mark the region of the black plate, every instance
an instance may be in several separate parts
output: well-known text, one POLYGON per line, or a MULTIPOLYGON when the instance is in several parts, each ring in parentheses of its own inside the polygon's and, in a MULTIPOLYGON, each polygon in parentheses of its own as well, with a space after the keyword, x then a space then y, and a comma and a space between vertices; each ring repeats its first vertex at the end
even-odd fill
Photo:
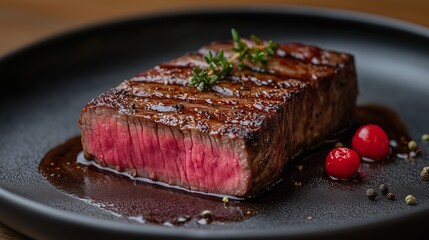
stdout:
POLYGON ((17 230, 35 238, 69 239, 102 237, 107 239, 120 237, 130 239, 146 237, 171 239, 194 238, 299 238, 345 236, 359 237, 373 235, 387 236, 403 232, 419 235, 424 228, 423 220, 429 217, 429 182, 421 182, 418 176, 418 170, 429 162, 426 155, 407 165, 394 163, 380 171, 380 175, 354 188, 343 190, 314 183, 292 193, 290 199, 267 202, 267 210, 243 222, 226 224, 214 224, 198 227, 169 227, 128 223, 102 209, 70 196, 52 187, 37 171, 38 164, 46 152, 53 147, 78 134, 77 119, 82 106, 94 96, 125 79, 158 63, 181 55, 213 40, 229 38, 229 29, 234 26, 244 35, 253 34, 280 42, 295 41, 319 45, 323 47, 352 53, 356 56, 360 86, 359 103, 373 102, 389 106, 399 113, 406 124, 413 138, 420 139, 421 134, 429 131, 429 29, 405 23, 367 15, 329 10, 281 7, 274 8, 216 11, 204 11, 137 18, 89 28, 53 38, 29 47, 3 58, 0 63, 0 77, 2 84, 0 126, 0 200, 1 220, 17 230), (382 181, 389 182, 399 199, 393 203, 386 200, 372 201, 366 200, 365 191, 366 187, 375 187, 382 181), (418 204, 414 206, 405 205, 403 198, 411 192, 418 198, 418 204), (305 219, 306 215, 314 215, 312 222, 305 219))

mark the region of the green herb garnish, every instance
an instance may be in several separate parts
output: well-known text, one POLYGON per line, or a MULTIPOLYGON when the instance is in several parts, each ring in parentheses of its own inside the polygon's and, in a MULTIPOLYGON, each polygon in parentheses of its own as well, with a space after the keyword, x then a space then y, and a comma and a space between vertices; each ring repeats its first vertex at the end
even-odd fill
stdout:
POLYGON ((203 91, 207 87, 213 85, 218 82, 219 79, 224 77, 232 72, 233 66, 232 61, 227 60, 223 55, 223 50, 220 50, 217 55, 218 56, 214 56, 210 50, 209 55, 204 57, 205 60, 209 67, 206 69, 193 68, 194 75, 189 83, 190 86, 195 86, 199 91, 203 91))
POLYGON ((194 86, 200 91, 217 83, 221 79, 232 73, 233 67, 233 62, 238 59, 238 68, 248 67, 247 66, 244 61, 249 61, 255 64, 260 64, 261 67, 265 68, 268 61, 268 55, 275 55, 275 50, 277 46, 276 42, 270 41, 266 44, 259 38, 253 35, 250 37, 255 44, 254 46, 250 47, 244 42, 241 39, 240 35, 235 29, 231 29, 232 38, 235 46, 231 49, 237 52, 227 60, 224 56, 222 48, 215 57, 211 51, 209 51, 208 56, 203 57, 209 67, 205 69, 193 68, 194 75, 189 83, 190 86, 194 86))
POLYGON ((267 45, 264 45, 262 40, 256 36, 252 34, 251 38, 255 43, 256 45, 250 48, 246 43, 242 41, 240 36, 238 32, 233 28, 231 31, 235 47, 231 48, 238 54, 239 63, 239 67, 241 68, 246 66, 243 60, 248 60, 256 64, 261 64, 265 68, 268 61, 268 55, 274 55, 277 44, 270 40, 267 45))

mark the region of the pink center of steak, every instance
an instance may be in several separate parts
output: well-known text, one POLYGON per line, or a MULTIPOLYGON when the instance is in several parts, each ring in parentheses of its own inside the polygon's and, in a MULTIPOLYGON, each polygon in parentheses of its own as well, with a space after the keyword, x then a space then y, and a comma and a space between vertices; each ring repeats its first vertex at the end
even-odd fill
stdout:
MULTIPOLYGON (((92 131, 84 131, 84 137, 89 144, 85 150, 92 153, 100 164, 126 171, 132 174, 173 185, 181 186, 192 190, 230 193, 234 195, 242 195, 246 190, 250 172, 239 159, 243 158, 239 148, 232 148, 232 144, 218 144, 220 139, 213 139, 208 136, 202 136, 194 131, 186 131, 182 133, 178 131, 173 131, 169 128, 160 126, 143 124, 142 119, 130 118, 118 119, 109 117, 109 110, 105 110, 103 115, 89 120, 92 131)), ((230 141, 226 138, 221 140, 230 141)))

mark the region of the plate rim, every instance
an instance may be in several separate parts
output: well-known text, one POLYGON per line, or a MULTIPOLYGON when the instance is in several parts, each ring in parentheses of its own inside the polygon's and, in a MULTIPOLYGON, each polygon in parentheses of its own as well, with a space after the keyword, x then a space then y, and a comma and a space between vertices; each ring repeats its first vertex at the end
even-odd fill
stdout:
MULTIPOLYGON (((337 226, 318 227, 313 229, 305 229, 299 228, 286 231, 261 229, 254 231, 250 230, 245 232, 230 230, 221 231, 201 229, 169 228, 166 232, 166 227, 155 225, 137 225, 100 219, 50 207, 26 198, 0 187, 0 208, 20 209, 51 221, 60 221, 65 224, 70 224, 80 227, 87 227, 126 235, 147 236, 202 239, 219 239, 224 238, 247 239, 287 237, 294 238, 336 235, 340 232, 346 232, 366 229, 383 225, 393 224, 420 216, 429 215, 429 207, 417 209, 411 209, 405 213, 371 219, 364 222, 337 226)), ((429 28, 424 26, 392 18, 371 14, 353 11, 318 7, 311 7, 284 5, 277 6, 273 5, 264 6, 239 8, 199 8, 132 16, 89 25, 74 29, 39 40, 0 57, 0 65, 38 49, 69 38, 105 28, 108 28, 137 21, 145 21, 174 19, 198 15, 227 13, 248 14, 263 14, 270 13, 282 15, 314 16, 330 20, 340 20, 403 32, 422 37, 429 41, 429 28)), ((10 214, 0 214, 2 222, 30 236, 34 234, 25 230, 16 223, 6 220, 5 216, 10 214)))

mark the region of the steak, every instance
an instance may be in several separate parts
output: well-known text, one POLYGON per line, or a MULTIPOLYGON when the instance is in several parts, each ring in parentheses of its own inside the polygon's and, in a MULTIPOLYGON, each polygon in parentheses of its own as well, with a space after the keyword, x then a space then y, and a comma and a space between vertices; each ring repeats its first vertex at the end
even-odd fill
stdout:
POLYGON ((233 42, 212 42, 198 50, 143 72, 96 97, 85 106, 80 115, 79 124, 85 157, 105 166, 137 176, 195 191, 242 197, 254 196, 263 191, 278 180, 286 163, 303 151, 319 144, 326 138, 350 124, 358 91, 353 56, 302 44, 279 44, 275 55, 268 59, 267 67, 263 69, 250 63, 250 68, 234 68, 233 72, 206 91, 201 91, 187 85, 194 73, 193 67, 206 68, 207 64, 203 58, 209 51, 216 52, 223 48, 225 57, 233 56, 233 42))

